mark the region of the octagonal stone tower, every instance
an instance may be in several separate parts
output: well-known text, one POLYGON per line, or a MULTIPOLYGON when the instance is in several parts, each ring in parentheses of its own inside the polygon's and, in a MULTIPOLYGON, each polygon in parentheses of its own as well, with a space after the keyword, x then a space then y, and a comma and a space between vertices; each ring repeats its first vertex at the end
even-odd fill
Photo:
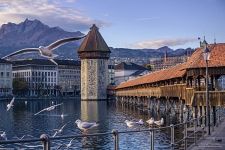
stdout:
POLYGON ((87 35, 81 44, 78 50, 78 54, 81 60, 81 100, 106 100, 107 96, 106 92, 108 83, 108 60, 110 56, 110 50, 106 43, 99 32, 97 27, 94 24, 90 29, 89 33, 87 35))

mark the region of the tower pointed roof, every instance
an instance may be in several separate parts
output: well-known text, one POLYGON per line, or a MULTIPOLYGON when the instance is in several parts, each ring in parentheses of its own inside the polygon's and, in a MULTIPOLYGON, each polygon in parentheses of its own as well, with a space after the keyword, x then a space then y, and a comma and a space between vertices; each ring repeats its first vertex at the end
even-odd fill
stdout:
POLYGON ((110 50, 100 33, 99 34, 98 28, 94 23, 92 27, 91 27, 89 32, 81 44, 78 50, 78 53, 83 52, 88 52, 92 51, 93 53, 93 51, 98 52, 109 52, 110 54, 110 50))

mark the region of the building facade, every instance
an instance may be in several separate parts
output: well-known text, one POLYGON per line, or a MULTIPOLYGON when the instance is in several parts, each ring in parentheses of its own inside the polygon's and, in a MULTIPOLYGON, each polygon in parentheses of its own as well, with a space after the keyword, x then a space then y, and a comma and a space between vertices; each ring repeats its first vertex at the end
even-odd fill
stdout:
POLYGON ((141 76, 149 72, 150 71, 146 68, 142 66, 138 65, 134 63, 128 62, 123 62, 115 66, 115 84, 117 85, 125 81, 129 81, 128 80, 136 77, 141 76))
POLYGON ((80 95, 80 84, 81 86, 80 77, 80 65, 81 67, 80 61, 68 60, 55 60, 55 61, 58 65, 58 85, 60 89, 61 94, 64 96, 75 96, 80 95))
POLYGON ((108 81, 109 85, 115 85, 115 66, 113 65, 109 65, 108 68, 108 81))
POLYGON ((12 64, 9 62, 5 60, 1 59, 0 60, 0 97, 2 97, 3 95, 3 97, 12 95, 12 64))
POLYGON ((110 51, 109 47, 107 45, 99 32, 97 27, 94 25, 89 29, 91 29, 88 34, 83 41, 78 50, 78 53, 81 60, 81 99, 84 100, 103 100, 107 99, 107 95, 108 77, 108 62, 110 51))
POLYGON ((14 82, 18 82, 23 84, 24 85, 24 89, 13 89, 18 92, 19 91, 18 95, 23 96, 36 96, 34 97, 41 96, 57 96, 58 94, 57 86, 56 86, 58 82, 58 72, 57 65, 56 65, 52 62, 48 60, 42 59, 30 59, 26 60, 23 60, 13 61, 13 78, 14 82))

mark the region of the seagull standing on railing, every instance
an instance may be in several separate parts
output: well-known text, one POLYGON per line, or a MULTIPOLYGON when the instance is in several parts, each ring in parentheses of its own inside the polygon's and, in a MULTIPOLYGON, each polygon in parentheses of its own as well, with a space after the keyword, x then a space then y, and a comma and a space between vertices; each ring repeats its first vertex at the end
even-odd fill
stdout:
POLYGON ((2 134, 0 134, 0 137, 4 139, 5 140, 7 140, 7 137, 5 132, 2 132, 2 134))
POLYGON ((164 123, 164 119, 162 117, 160 120, 156 121, 154 121, 155 124, 159 126, 162 126, 164 123))
POLYGON ((68 123, 64 124, 60 129, 55 129, 56 131, 52 137, 55 137, 57 134, 62 133, 63 130, 67 124, 68 123))
POLYGON ((149 125, 153 125, 154 123, 154 118, 152 116, 150 119, 146 121, 149 125))
POLYGON ((125 122, 128 127, 132 127, 136 125, 143 125, 144 123, 142 119, 141 119, 137 122, 133 121, 125 120, 125 122))
POLYGON ((11 108, 12 106, 13 108, 13 105, 15 98, 14 96, 8 105, 7 103, 7 110, 8 112, 11 108))
POLYGON ((43 110, 40 111, 33 115, 38 115, 40 113, 45 111, 49 111, 53 110, 58 106, 62 105, 63 103, 59 104, 57 104, 43 109, 43 110))
POLYGON ((86 131, 90 129, 99 126, 97 125, 100 125, 95 122, 84 122, 78 119, 78 120, 75 121, 76 125, 77 123, 78 128, 84 131, 86 131))
POLYGON ((54 63, 57 63, 52 59, 54 58, 58 55, 53 54, 53 50, 54 50, 59 47, 69 42, 79 40, 85 37, 86 36, 81 36, 83 37, 71 37, 58 40, 54 42, 49 45, 44 47, 45 46, 39 46, 39 48, 27 48, 19 50, 3 57, 2 58, 2 59, 6 59, 15 55, 22 54, 22 53, 26 53, 39 52, 41 56, 45 57, 46 58, 47 58, 54 63))

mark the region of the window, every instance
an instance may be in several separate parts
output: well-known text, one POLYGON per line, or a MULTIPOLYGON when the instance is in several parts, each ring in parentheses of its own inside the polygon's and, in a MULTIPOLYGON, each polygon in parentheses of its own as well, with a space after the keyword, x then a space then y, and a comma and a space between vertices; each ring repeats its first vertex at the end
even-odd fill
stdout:
POLYGON ((1 72, 0 77, 3 77, 4 76, 4 72, 1 72))

